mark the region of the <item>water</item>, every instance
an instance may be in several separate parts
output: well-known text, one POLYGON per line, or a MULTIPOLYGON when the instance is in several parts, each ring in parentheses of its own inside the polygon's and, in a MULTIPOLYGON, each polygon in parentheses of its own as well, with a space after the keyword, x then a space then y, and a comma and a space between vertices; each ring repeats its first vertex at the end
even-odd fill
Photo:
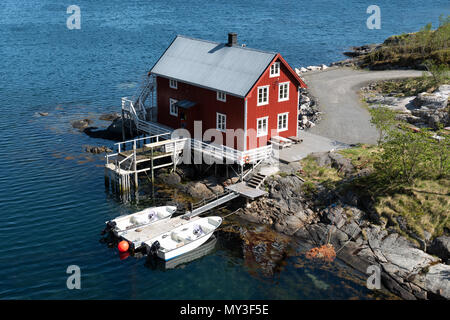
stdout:
MULTIPOLYGON (((177 33, 224 42, 228 31, 239 33, 239 41, 251 47, 281 52, 288 62, 295 67, 331 62, 343 58, 341 52, 351 46, 380 41, 392 34, 414 31, 429 22, 437 23, 439 15, 450 11, 449 1, 378 1, 382 14, 382 30, 368 30, 365 26, 367 4, 356 1, 183 1, 108 1, 107 5, 96 1, 75 1, 81 8, 81 30, 68 30, 66 26, 66 9, 73 1, 22 1, 4 0, 0 6, 0 76, 2 154, 0 158, 0 298, 97 298, 158 298, 227 298, 295 299, 310 298, 375 298, 364 286, 364 276, 348 270, 338 262, 328 266, 317 265, 305 261, 294 242, 290 255, 274 274, 266 274, 263 268, 243 254, 243 247, 230 246, 229 240, 221 238, 215 252, 175 270, 166 271, 153 270, 146 265, 144 259, 131 258, 120 260, 117 252, 99 241, 104 221, 137 209, 134 205, 122 204, 104 192, 102 157, 84 154, 82 145, 87 144, 111 144, 111 142, 92 139, 70 128, 70 120, 88 117, 96 120, 100 113, 119 111, 120 97, 133 94, 136 86, 177 33), (82 273, 81 290, 66 290, 66 268, 73 264, 80 266, 82 273), (40 117, 37 112, 49 112, 49 117, 40 117)), ((100 126, 107 124, 97 121, 100 126)))

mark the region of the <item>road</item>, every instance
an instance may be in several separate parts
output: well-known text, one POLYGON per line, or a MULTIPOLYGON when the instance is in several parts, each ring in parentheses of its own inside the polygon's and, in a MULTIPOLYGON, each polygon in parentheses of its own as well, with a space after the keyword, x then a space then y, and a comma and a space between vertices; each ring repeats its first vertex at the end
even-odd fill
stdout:
POLYGON ((364 143, 375 144, 378 136, 376 128, 371 125, 370 121, 371 117, 367 109, 363 107, 358 92, 362 86, 372 81, 398 78, 417 77, 422 75, 422 71, 408 70, 370 71, 355 70, 351 68, 330 68, 329 70, 305 74, 304 78, 312 95, 318 99, 319 107, 320 111, 324 112, 322 119, 316 126, 308 130, 311 133, 323 136, 347 144, 364 143))

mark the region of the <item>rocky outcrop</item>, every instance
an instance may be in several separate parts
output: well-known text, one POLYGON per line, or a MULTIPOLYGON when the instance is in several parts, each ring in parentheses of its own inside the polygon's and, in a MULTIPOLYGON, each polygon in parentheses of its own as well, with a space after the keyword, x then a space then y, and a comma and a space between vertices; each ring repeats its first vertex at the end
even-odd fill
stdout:
POLYGON ((317 103, 317 99, 311 96, 308 91, 302 91, 300 96, 299 115, 299 122, 298 124, 300 129, 307 129, 313 127, 320 119, 321 112, 319 111, 317 103))
POLYGON ((81 130, 81 131, 88 127, 93 121, 90 119, 85 118, 87 119, 76 120, 71 122, 71 124, 73 128, 81 130))
POLYGON ((374 91, 375 84, 371 84, 362 88, 363 97, 368 104, 369 108, 385 107, 398 112, 397 118, 419 127, 428 127, 434 129, 438 129, 440 125, 446 126, 450 125, 450 119, 448 107, 448 102, 450 95, 450 85, 441 85, 434 93, 422 92, 416 96, 404 97, 398 97, 390 95, 384 95, 374 91))
POLYGON ((326 167, 330 167, 335 168, 338 172, 343 173, 346 177, 351 175, 356 171, 350 160, 345 158, 345 157, 338 153, 329 151, 331 152, 325 152, 311 153, 310 156, 314 158, 317 162, 319 166, 326 167))
POLYGON ((84 151, 85 149, 85 152, 91 153, 95 154, 106 153, 112 152, 112 150, 106 146, 85 146, 84 151))
POLYGON ((442 259, 442 260, 448 264, 450 264, 450 237, 448 236, 442 236, 435 238, 431 244, 428 248, 428 253, 435 255, 442 259))

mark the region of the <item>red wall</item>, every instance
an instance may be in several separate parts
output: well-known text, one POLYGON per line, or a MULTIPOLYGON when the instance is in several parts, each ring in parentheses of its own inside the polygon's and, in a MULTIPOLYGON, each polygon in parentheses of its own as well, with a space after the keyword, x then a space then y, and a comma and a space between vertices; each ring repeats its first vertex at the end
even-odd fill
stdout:
MULTIPOLYGON (((216 91, 197 87, 186 83, 178 82, 177 90, 169 87, 169 79, 157 76, 157 95, 158 117, 158 122, 175 129, 181 128, 180 114, 183 109, 179 108, 177 117, 170 115, 169 110, 169 99, 171 98, 179 101, 184 100, 194 101, 197 105, 185 111, 187 118, 186 127, 190 132, 192 137, 194 137, 194 121, 202 121, 202 135, 206 129, 212 128, 216 129, 216 111, 226 115, 226 125, 227 129, 244 129, 244 99, 233 96, 227 94, 225 102, 218 101, 216 91)), ((243 151, 243 140, 240 146, 236 143, 238 139, 234 139, 235 143, 232 147, 243 151)), ((226 135, 222 133, 224 145, 226 143, 226 135)))
MULTIPOLYGON (((297 118, 298 106, 298 95, 297 80, 282 62, 280 64, 280 76, 271 78, 270 75, 270 66, 266 70, 253 88, 247 96, 247 129, 253 128, 256 133, 257 118, 268 116, 268 135, 264 137, 255 138, 247 137, 247 148, 250 149, 255 146, 255 139, 257 147, 264 146, 271 137, 271 129, 277 129, 278 114, 281 113, 289 112, 288 119, 288 130, 273 134, 285 137, 296 136, 298 122, 297 118), (258 91, 258 87, 266 85, 270 85, 269 92, 269 104, 261 106, 257 106, 258 91), (286 82, 289 81, 289 100, 278 102, 278 83, 286 82)), ((275 61, 281 61, 279 59, 275 61)))

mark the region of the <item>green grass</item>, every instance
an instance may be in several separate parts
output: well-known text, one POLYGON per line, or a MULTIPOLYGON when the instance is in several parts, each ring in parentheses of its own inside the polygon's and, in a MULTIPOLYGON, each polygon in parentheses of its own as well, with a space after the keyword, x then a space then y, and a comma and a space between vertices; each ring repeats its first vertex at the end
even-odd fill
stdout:
MULTIPOLYGON (((305 181, 301 190, 308 196, 312 198, 317 192, 319 184, 344 195, 344 193, 350 190, 361 197, 365 196, 370 198, 379 217, 402 234, 413 240, 409 235, 413 233, 424 238, 424 231, 428 232, 433 236, 440 236, 446 228, 450 230, 450 179, 429 180, 425 179, 417 179, 411 184, 401 183, 390 181, 385 181, 375 172, 366 177, 345 181, 334 168, 320 167, 314 158, 310 156, 301 160, 303 171, 300 175, 305 181), (407 231, 402 230, 397 221, 398 216, 402 216, 408 227, 407 231)), ((382 151, 381 147, 369 145, 359 145, 355 147, 337 151, 350 160, 357 169, 372 168, 378 156, 382 151)))

